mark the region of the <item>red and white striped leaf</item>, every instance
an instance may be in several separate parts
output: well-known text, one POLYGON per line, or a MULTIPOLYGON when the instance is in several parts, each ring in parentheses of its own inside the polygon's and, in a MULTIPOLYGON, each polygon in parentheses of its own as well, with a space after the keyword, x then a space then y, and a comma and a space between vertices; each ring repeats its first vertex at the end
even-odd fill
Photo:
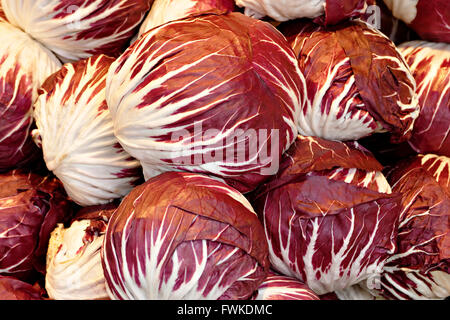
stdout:
POLYGON ((30 136, 30 131, 33 121, 32 105, 37 97, 37 90, 47 77, 58 69, 61 65, 59 61, 52 53, 19 29, 14 27, 8 23, 0 20, 0 40, 2 44, 0 48, 0 163, 0 171, 5 171, 19 167, 30 161, 37 150, 30 136))
POLYGON ((437 270, 431 271, 426 273, 414 270, 404 270, 390 267, 386 267, 381 280, 383 295, 385 298, 393 300, 441 300, 450 297, 450 278, 448 272, 444 272, 437 270))
POLYGON ((360 17, 367 12, 368 8, 368 0, 326 0, 324 12, 325 14, 315 19, 314 18, 314 22, 322 25, 335 25, 348 20, 360 17))
POLYGON ((124 48, 136 32, 153 0, 75 0, 71 1, 57 0, 1 0, 1 4, 9 22, 23 30, 57 55, 65 62, 76 61, 97 54, 119 55, 124 48))
POLYGON ((302 282, 295 278, 280 275, 274 272, 270 271, 268 276, 266 278, 258 288, 257 293, 253 298, 253 300, 320 300, 318 296, 302 282))
POLYGON ((397 166, 389 172, 388 178, 392 185, 393 190, 403 195, 402 206, 397 242, 397 250, 387 261, 381 280, 382 287, 377 293, 391 299, 443 299, 450 295, 450 246, 449 225, 450 203, 450 159, 446 157, 427 154, 399 162, 397 166))
POLYGON ((31 173, 14 170, 0 175, 0 275, 11 275, 18 278, 27 278, 34 270, 45 274, 45 258, 50 234, 55 227, 57 223, 64 222, 71 216, 70 204, 60 182, 56 178, 44 177, 31 173))
POLYGON ((450 44, 421 41, 412 41, 401 44, 398 48, 403 55, 411 70, 417 84, 417 92, 421 109, 418 119, 416 121, 412 136, 409 142, 412 148, 419 153, 433 153, 448 156, 450 156, 450 49, 450 44))
POLYGON ((114 299, 223 299, 227 300, 249 299, 268 273, 267 247, 262 226, 248 201, 238 192, 225 184, 204 176, 195 174, 170 172, 158 176, 135 188, 126 196, 109 222, 102 251, 102 261, 110 297, 114 299))

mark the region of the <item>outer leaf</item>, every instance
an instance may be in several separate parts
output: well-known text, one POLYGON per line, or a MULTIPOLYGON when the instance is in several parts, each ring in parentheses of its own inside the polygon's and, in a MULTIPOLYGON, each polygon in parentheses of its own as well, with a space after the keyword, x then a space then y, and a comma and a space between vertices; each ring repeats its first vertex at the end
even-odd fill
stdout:
POLYGON ((33 286, 27 283, 17 279, 13 277, 5 276, 0 276, 0 300, 43 300, 44 290, 37 286, 33 286))
POLYGON ((334 25, 343 22, 352 18, 356 18, 362 16, 366 12, 367 8, 367 0, 327 0, 325 4, 325 14, 317 19, 313 22, 325 25, 334 25))
POLYGON ((144 21, 141 25, 138 36, 140 36, 151 29, 168 22, 187 17, 187 16, 209 11, 215 11, 232 12, 235 8, 234 0, 155 0, 149 12, 144 21))
POLYGON ((390 171, 388 177, 393 185, 393 189, 403 194, 402 204, 403 208, 400 218, 396 252, 389 258, 381 279, 381 287, 378 293, 390 299, 442 299, 450 295, 450 239, 449 235, 450 193, 450 158, 428 154, 401 161, 398 166, 390 171))
POLYGON ((297 279, 280 275, 276 273, 271 271, 264 281, 258 288, 257 293, 252 300, 320 300, 318 296, 310 289, 303 283, 297 279))
POLYGON ((419 153, 433 153, 448 156, 450 156, 450 49, 450 44, 421 41, 412 41, 400 45, 399 48, 410 68, 417 84, 417 91, 421 108, 419 116, 416 121, 412 136, 409 142, 413 149, 419 153))
POLYGON ((0 50, 0 173, 29 163, 33 158, 34 153, 38 153, 30 135, 30 131, 33 122, 32 105, 37 97, 38 88, 50 74, 56 71, 61 65, 59 61, 52 53, 19 29, 0 19, 0 40, 1 44, 0 50))
POLYGON ((15 170, 4 174, 0 175, 0 275, 12 275, 16 277, 25 278, 35 270, 45 274, 45 257, 51 231, 55 228, 57 223, 66 221, 71 215, 71 207, 60 182, 56 179, 51 177, 42 177, 38 175, 15 170))

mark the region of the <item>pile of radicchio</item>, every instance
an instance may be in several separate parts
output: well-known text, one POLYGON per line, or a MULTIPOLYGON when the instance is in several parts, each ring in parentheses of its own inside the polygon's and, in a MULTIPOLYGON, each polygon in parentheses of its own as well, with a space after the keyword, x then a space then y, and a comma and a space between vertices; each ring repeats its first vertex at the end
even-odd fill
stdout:
POLYGON ((248 300, 250 306, 272 300, 436 300, 450 298, 449 237, 450 185, 450 1, 444 0, 13 0, 0 0, 0 300, 248 300))

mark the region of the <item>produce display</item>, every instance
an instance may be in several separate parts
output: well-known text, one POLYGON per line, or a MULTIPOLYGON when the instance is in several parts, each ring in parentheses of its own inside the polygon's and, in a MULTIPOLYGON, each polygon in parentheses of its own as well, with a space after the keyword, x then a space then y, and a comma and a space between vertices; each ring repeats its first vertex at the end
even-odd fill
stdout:
POLYGON ((0 241, 0 300, 238 300, 250 304, 284 299, 296 304, 327 300, 450 300, 450 1, 437 0, 0 0, 0 241))

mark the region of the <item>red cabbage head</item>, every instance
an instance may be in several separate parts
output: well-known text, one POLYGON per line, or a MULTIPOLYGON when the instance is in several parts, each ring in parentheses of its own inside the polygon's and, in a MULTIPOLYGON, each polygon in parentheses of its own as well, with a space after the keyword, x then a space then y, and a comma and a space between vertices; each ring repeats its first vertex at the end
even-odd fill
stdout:
POLYGON ((112 299, 140 299, 163 300, 170 299, 243 300, 251 298, 254 292, 266 277, 269 266, 267 244, 262 226, 248 201, 239 192, 223 183, 203 175, 189 173, 169 172, 153 178, 132 190, 124 199, 109 221, 102 250, 102 261, 109 294, 112 299))
POLYGON ((142 170, 139 162, 123 150, 113 132, 113 121, 106 103, 105 86, 107 72, 114 59, 104 55, 98 55, 72 63, 68 63, 47 79, 40 89, 38 98, 34 106, 34 116, 37 129, 32 131, 34 139, 41 145, 46 166, 51 171, 60 179, 72 200, 82 206, 89 206, 107 203, 124 196, 136 185, 142 180, 142 170))
POLYGON ((269 247, 269 256, 272 268, 284 275, 294 277, 302 281, 319 296, 324 294, 344 289, 360 282, 365 282, 372 286, 373 279, 378 279, 385 261, 394 250, 400 211, 400 195, 392 193, 385 176, 379 171, 383 168, 368 151, 355 142, 328 141, 319 138, 299 136, 296 142, 284 156, 278 173, 256 190, 252 196, 254 208, 262 220, 269 247))
POLYGON ((248 192, 277 171, 281 155, 292 143, 297 135, 296 120, 303 101, 304 80, 294 54, 282 34, 268 23, 247 17, 239 12, 226 13, 206 13, 166 23, 151 30, 141 37, 112 64, 107 77, 106 93, 108 106, 113 119, 115 135, 126 151, 141 162, 146 180, 166 171, 185 171, 215 176, 225 181, 240 192, 248 192))
POLYGON ((402 142, 410 138, 419 110, 415 79, 403 57, 394 44, 382 33, 361 21, 346 22, 332 27, 324 27, 305 20, 296 20, 280 25, 281 31, 285 34, 297 57, 301 71, 305 75, 307 98, 298 120, 299 133, 303 135, 314 136, 329 140, 356 140, 370 135, 376 132, 390 132, 394 142, 402 142))

